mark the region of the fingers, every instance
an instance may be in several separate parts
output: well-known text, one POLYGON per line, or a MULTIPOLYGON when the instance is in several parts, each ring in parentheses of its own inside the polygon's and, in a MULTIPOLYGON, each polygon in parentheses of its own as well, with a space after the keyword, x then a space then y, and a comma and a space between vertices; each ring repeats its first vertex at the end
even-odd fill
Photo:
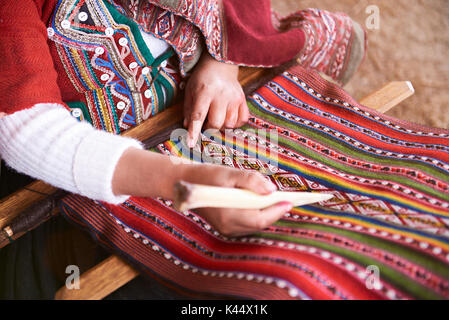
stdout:
POLYGON ((205 119, 207 115, 211 101, 209 95, 198 94, 191 98, 193 102, 192 104, 193 106, 190 113, 188 121, 188 137, 187 142, 189 147, 193 148, 197 142, 199 136, 205 119))
MULTIPOLYGON (((191 95, 191 90, 185 90, 184 102, 183 109, 184 119, 183 126, 187 129, 190 121, 190 116, 192 108, 193 102, 192 93, 191 95)), ((186 87, 189 88, 189 87, 190 86, 186 87)))
POLYGON ((248 210, 244 212, 240 212, 239 221, 235 221, 242 229, 238 231, 246 230, 243 232, 253 233, 267 228, 276 222, 284 216, 288 212, 293 208, 292 204, 288 202, 282 202, 269 207, 262 210, 248 210))
POLYGON ((238 171, 234 173, 235 187, 249 190, 262 195, 270 194, 278 189, 272 182, 268 180, 259 172, 238 171))
POLYGON ((225 121, 226 115, 226 105, 225 105, 219 101, 215 100, 216 101, 213 101, 210 107, 208 116, 207 117, 207 121, 206 128, 209 129, 220 129, 222 128, 225 121))
POLYGON ((248 122, 249 114, 249 110, 245 98, 244 101, 240 104, 239 109, 239 113, 238 119, 236 125, 236 127, 241 127, 247 123, 248 122))
POLYGON ((219 129, 233 129, 237 127, 237 123, 239 119, 240 113, 240 108, 244 99, 243 93, 241 99, 235 99, 228 104, 227 106, 223 103, 218 103, 218 101, 226 101, 220 99, 215 101, 211 107, 208 117, 208 128, 219 129))
POLYGON ((226 116, 223 127, 226 129, 232 129, 236 128, 236 124, 238 119, 238 106, 233 106, 229 105, 227 109, 226 116))
POLYGON ((236 97, 230 105, 229 104, 224 127, 228 129, 232 129, 237 128, 243 126, 247 122, 249 113, 247 108, 245 96, 240 86, 240 95, 236 97))
POLYGON ((282 202, 262 210, 261 209, 259 216, 255 217, 252 223, 256 230, 261 230, 266 228, 270 226, 276 222, 280 219, 287 213, 292 210, 293 206, 290 202, 282 202))
POLYGON ((288 212, 292 209, 292 204, 287 202, 282 202, 262 210, 244 210, 218 209, 206 208, 197 210, 199 214, 203 216, 207 220, 222 234, 226 236, 240 236, 247 235, 258 232, 269 227, 283 217, 288 212))

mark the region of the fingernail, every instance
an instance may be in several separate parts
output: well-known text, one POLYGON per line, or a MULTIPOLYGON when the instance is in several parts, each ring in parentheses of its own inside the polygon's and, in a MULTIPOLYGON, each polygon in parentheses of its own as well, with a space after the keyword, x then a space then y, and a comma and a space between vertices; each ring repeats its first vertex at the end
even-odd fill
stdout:
POLYGON ((188 146, 189 148, 193 148, 195 147, 195 143, 193 139, 189 138, 188 139, 188 146))
POLYGON ((283 202, 278 205, 280 206, 284 209, 283 210, 287 212, 288 211, 292 210, 293 208, 293 204, 289 202, 283 202))
POLYGON ((187 127, 188 123, 187 119, 184 119, 183 125, 185 129, 187 127))
POLYGON ((267 190, 271 193, 277 191, 277 186, 271 182, 266 181, 268 182, 265 185, 267 190))

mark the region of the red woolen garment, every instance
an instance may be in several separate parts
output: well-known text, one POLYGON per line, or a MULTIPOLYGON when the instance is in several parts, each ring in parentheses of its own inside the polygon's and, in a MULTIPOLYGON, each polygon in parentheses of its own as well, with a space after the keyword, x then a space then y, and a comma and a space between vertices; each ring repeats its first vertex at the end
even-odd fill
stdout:
MULTIPOLYGON (((175 49, 178 55, 183 74, 191 70, 201 54, 201 43, 204 39, 209 53, 219 60, 243 65, 268 67, 282 64, 299 54, 304 44, 304 34, 302 30, 295 28, 280 33, 273 25, 270 0, 224 0, 220 6, 218 0, 203 0, 199 1, 187 0, 172 1, 165 7, 166 1, 158 0, 149 0, 144 6, 147 17, 158 10, 165 10, 172 14, 168 28, 161 33, 160 25, 150 26, 136 18, 136 22, 146 31, 157 32, 156 36, 167 40, 175 49), (189 34, 181 34, 178 30, 188 30, 189 34), (185 41, 186 37, 192 41, 185 41)), ((0 113, 10 114, 33 106, 38 103, 60 103, 83 100, 83 96, 75 89, 65 71, 52 41, 48 39, 47 28, 57 6, 68 2, 63 0, 22 0, 20 1, 3 1, 0 5, 0 96, 0 113)), ((102 0, 79 0, 78 6, 87 1, 94 3, 102 0)), ((118 4, 111 0, 107 0, 119 9, 118 4)))
POLYGON ((273 25, 273 18, 269 0, 224 0, 224 17, 227 41, 227 59, 234 62, 247 65, 276 66, 286 62, 290 60, 298 54, 304 46, 305 38, 302 29, 296 28, 289 29, 284 32, 278 31, 273 25))

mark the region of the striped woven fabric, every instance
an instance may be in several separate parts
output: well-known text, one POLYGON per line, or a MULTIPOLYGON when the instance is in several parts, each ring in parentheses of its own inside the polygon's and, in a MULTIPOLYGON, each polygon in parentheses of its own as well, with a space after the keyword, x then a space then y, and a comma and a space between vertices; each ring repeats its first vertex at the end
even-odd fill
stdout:
MULTIPOLYGON (((283 191, 307 191, 333 193, 335 198, 326 202, 294 209, 279 222, 260 233, 243 238, 225 238, 194 212, 180 213, 172 208, 169 200, 133 198, 119 207, 102 204, 74 195, 65 198, 62 205, 66 217, 89 229, 101 243, 143 268, 182 288, 207 294, 258 299, 444 299, 449 297, 449 131, 425 128, 393 119, 360 105, 342 90, 309 71, 296 67, 277 77, 254 93, 248 100, 251 116, 247 126, 226 134, 212 134, 203 137, 201 153, 192 156, 199 159, 209 159, 244 170, 258 170, 271 173, 270 178, 283 191), (260 134, 262 129, 276 130, 277 141, 260 134)), ((172 140, 158 146, 157 151, 183 157, 181 141, 172 140)))

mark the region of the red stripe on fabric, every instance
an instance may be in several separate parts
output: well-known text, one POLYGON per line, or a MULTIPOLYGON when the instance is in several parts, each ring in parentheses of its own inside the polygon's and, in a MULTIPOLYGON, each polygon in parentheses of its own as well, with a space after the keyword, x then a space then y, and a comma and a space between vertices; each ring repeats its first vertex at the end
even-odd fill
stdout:
MULTIPOLYGON (((245 280, 241 280, 233 278, 209 277, 186 270, 163 257, 142 242, 123 230, 106 211, 101 210, 97 211, 94 207, 96 203, 92 203, 82 211, 82 215, 87 221, 91 221, 89 216, 95 214, 96 218, 101 220, 102 226, 109 226, 107 233, 101 233, 92 225, 89 227, 94 227, 95 231, 99 237, 99 242, 108 247, 115 252, 118 249, 128 254, 131 259, 148 268, 147 272, 151 273, 150 270, 191 290, 196 291, 200 291, 260 299, 291 299, 286 290, 279 288, 272 284, 258 283, 245 280), (138 254, 140 252, 146 252, 144 257, 138 254), (116 245, 116 248, 110 244, 116 245)), ((72 199, 66 199, 67 204, 72 200, 82 200, 81 197, 73 196, 72 199)), ((71 212, 64 209, 65 214, 70 218, 75 211, 71 212)), ((80 209, 83 207, 74 205, 73 209, 80 209)))
MULTIPOLYGON (((295 75, 316 91, 333 99, 342 100, 350 104, 354 107, 359 107, 363 112, 367 111, 374 116, 378 116, 393 123, 411 130, 418 131, 449 134, 449 130, 438 128, 431 128, 393 118, 374 110, 361 105, 340 88, 330 83, 316 75, 313 71, 306 70, 298 66, 288 71, 290 74, 295 75)), ((397 139, 413 142, 448 145, 448 137, 445 138, 432 136, 412 134, 394 129, 389 126, 364 117, 362 118, 373 123, 367 128, 375 128, 375 131, 382 132, 392 137, 397 137, 397 139)), ((338 114, 343 118, 349 113, 358 113, 355 111, 347 110, 346 107, 340 108, 334 106, 339 113, 338 114)), ((278 77, 273 80, 280 84, 285 82, 277 81, 282 77, 278 77)), ((285 77, 282 81, 288 81, 285 77)), ((313 101, 319 101, 317 98, 313 101)), ((303 92, 300 94, 306 94, 300 89, 303 92)), ((290 86, 292 85, 290 81, 290 86)))
MULTIPOLYGON (((339 132, 348 136, 353 137, 363 143, 367 144, 376 148, 399 153, 412 154, 416 154, 429 157, 437 157, 447 162, 449 161, 449 153, 433 149, 410 147, 404 147, 387 143, 369 136, 361 132, 356 132, 350 128, 329 119, 317 115, 304 109, 290 105, 278 96, 267 87, 264 87, 257 92, 271 105, 286 112, 305 118, 310 121, 332 128, 339 132)), ((343 112, 346 113, 346 119, 370 130, 382 132, 385 136, 387 133, 386 126, 378 124, 377 122, 363 118, 358 115, 348 116, 351 112, 342 108, 329 103, 325 103, 315 99, 303 92, 298 94, 298 98, 305 103, 319 108, 320 110, 341 116, 343 112)), ((298 88, 292 88, 293 84, 284 78, 280 78, 275 81, 284 87, 290 88, 290 92, 299 92, 298 88)), ((403 136, 395 132, 390 132, 391 139, 397 139, 406 140, 401 138, 402 137, 410 139, 410 135, 403 136)), ((419 143, 430 143, 426 136, 415 140, 425 141, 419 143)), ((438 144, 443 144, 440 138, 438 144)))
MULTIPOLYGON (((358 299, 367 299, 372 298, 371 292, 366 296, 364 292, 365 285, 345 272, 333 272, 332 278, 328 278, 329 272, 333 267, 331 263, 306 253, 294 252, 286 249, 269 247, 253 244, 237 244, 223 241, 214 237, 195 224, 163 207, 153 199, 137 199, 133 198, 131 201, 138 203, 145 208, 151 208, 152 213, 160 217, 170 224, 185 232, 191 238, 215 252, 230 255, 240 255, 250 252, 252 256, 264 256, 274 258, 280 257, 304 266, 315 272, 323 278, 335 283, 343 291, 352 292, 354 287, 360 287, 358 299)), ((150 234, 156 239, 165 238, 165 248, 186 262, 195 254, 194 264, 202 268, 222 269, 232 271, 252 272, 256 270, 265 274, 287 280, 295 284, 304 286, 304 281, 311 282, 309 278, 304 278, 301 271, 292 272, 292 267, 282 267, 272 262, 253 262, 247 261, 229 262, 214 260, 192 249, 188 251, 177 244, 180 240, 173 237, 167 238, 167 232, 156 227, 150 222, 135 216, 129 216, 129 212, 125 208, 109 207, 109 209, 123 222, 145 234, 150 234)), ((312 283, 317 286, 315 278, 312 283)))

